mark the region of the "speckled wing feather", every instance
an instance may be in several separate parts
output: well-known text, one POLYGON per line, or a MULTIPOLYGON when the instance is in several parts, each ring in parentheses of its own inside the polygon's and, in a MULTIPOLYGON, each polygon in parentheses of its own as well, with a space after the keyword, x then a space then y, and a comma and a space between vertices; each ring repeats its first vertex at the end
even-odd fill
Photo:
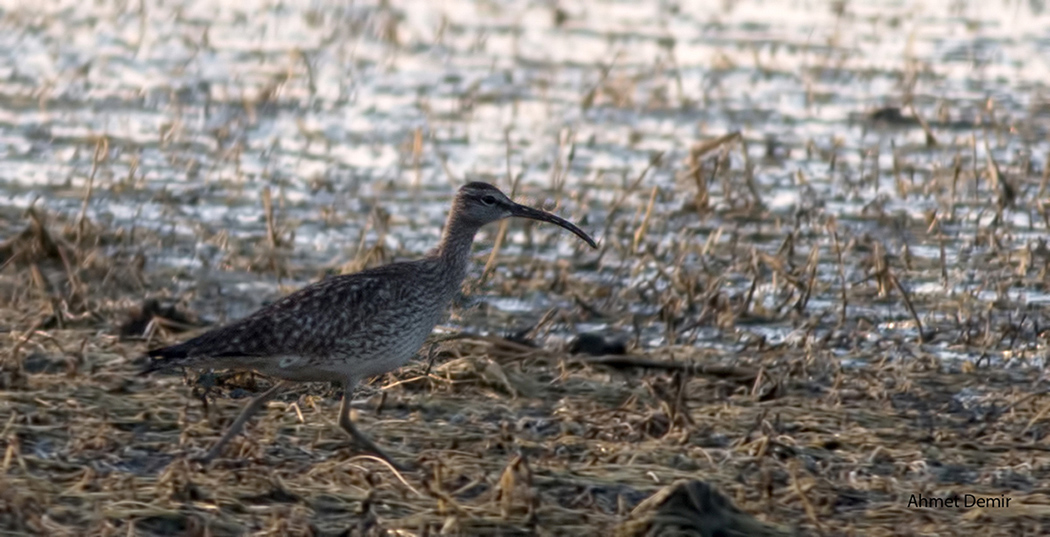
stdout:
POLYGON ((353 351, 352 347, 371 338, 393 336, 382 321, 389 316, 389 308, 411 294, 408 283, 413 281, 411 273, 417 272, 417 262, 391 264, 348 275, 334 277, 315 283, 262 308, 248 317, 208 332, 180 344, 148 351, 148 355, 153 358, 144 373, 166 368, 186 366, 217 367, 222 358, 262 358, 283 356, 322 357, 353 351))

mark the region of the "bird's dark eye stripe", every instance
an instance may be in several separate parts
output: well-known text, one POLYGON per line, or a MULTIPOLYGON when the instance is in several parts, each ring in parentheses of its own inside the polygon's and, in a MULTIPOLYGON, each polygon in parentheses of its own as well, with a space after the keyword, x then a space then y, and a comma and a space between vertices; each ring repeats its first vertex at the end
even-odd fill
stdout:
POLYGON ((482 202, 489 205, 492 205, 496 203, 496 199, 494 196, 490 195, 486 195, 481 198, 482 202))

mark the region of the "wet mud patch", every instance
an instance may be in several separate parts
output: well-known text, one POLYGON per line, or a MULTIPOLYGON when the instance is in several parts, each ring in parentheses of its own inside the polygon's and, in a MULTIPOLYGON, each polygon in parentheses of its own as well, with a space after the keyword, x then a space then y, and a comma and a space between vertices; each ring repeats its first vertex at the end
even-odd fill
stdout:
POLYGON ((1036 1, 1010 7, 963 2, 783 4, 725 3, 384 3, 346 7, 283 3, 227 5, 175 1, 129 13, 121 2, 23 6, 0 19, 0 335, 0 528, 16 534, 561 534, 658 534, 679 525, 805 535, 1044 534, 1048 521, 1047 397, 1050 152, 1044 72, 1033 58, 1046 57, 1047 12, 1036 1), (477 178, 572 219, 599 238, 598 251, 583 251, 552 228, 515 222, 482 230, 464 297, 415 364, 363 387, 354 404, 363 432, 422 470, 399 478, 385 465, 356 453, 332 422, 339 400, 329 385, 306 385, 275 399, 211 468, 193 463, 267 379, 216 372, 139 377, 143 352, 238 318, 311 281, 423 254, 436 243, 453 187, 477 178), (967 495, 1011 498, 1010 508, 914 506, 916 499, 965 500, 967 495))

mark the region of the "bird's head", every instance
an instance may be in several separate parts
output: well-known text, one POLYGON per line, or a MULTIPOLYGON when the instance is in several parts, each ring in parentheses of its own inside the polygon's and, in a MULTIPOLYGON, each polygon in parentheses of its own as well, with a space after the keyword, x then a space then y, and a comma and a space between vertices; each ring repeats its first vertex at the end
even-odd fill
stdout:
POLYGON ((593 248, 597 247, 593 239, 586 233, 570 222, 551 213, 516 203, 493 185, 481 182, 472 182, 461 187, 456 197, 454 208, 458 217, 465 223, 478 227, 510 217, 520 217, 552 223, 570 231, 585 241, 593 248))

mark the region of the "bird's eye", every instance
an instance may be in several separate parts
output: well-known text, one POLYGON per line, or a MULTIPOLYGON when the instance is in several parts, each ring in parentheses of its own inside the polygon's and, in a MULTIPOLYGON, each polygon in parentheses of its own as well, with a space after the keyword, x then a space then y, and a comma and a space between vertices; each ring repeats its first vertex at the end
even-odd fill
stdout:
POLYGON ((495 204, 496 203, 496 199, 494 196, 490 195, 486 195, 481 198, 482 203, 486 205, 491 206, 495 204))

